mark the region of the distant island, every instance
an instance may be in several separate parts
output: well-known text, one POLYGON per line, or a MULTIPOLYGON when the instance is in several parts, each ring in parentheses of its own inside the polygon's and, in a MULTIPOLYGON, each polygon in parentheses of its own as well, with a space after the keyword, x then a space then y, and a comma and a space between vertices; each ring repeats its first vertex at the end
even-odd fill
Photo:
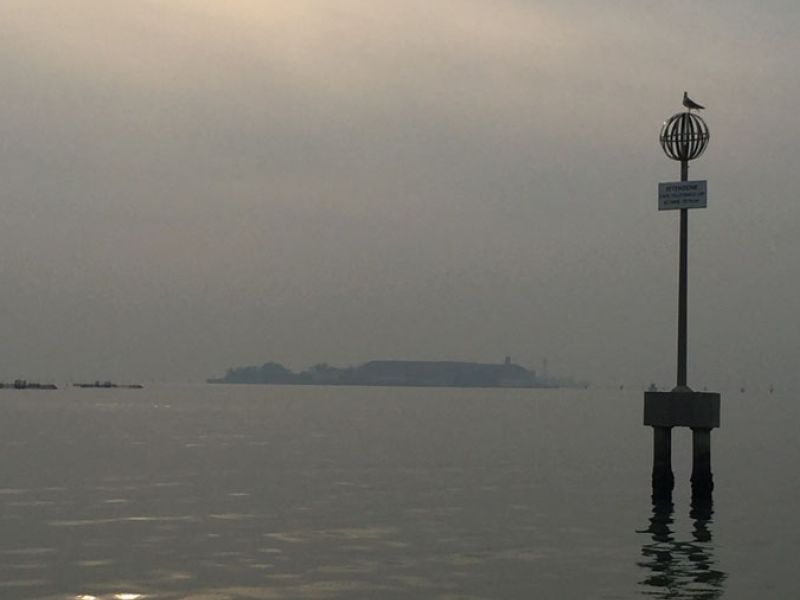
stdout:
POLYGON ((228 369, 224 377, 208 379, 207 383, 240 384, 327 385, 390 386, 514 388, 534 388, 570 386, 571 381, 537 378, 536 372, 513 363, 508 356, 504 362, 497 364, 449 361, 426 361, 374 360, 355 367, 337 368, 324 363, 318 364, 298 373, 291 370, 276 362, 268 362, 260 366, 249 366, 228 369))

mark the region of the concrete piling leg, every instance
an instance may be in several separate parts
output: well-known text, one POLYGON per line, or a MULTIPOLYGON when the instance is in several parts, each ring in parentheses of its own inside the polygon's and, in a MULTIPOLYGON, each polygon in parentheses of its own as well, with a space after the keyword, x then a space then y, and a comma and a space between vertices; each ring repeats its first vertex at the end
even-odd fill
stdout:
POLYGON ((652 499, 654 503, 671 502, 673 487, 674 489, 674 477, 671 465, 671 427, 653 427, 654 435, 654 446, 652 480, 652 499))
POLYGON ((693 465, 691 479, 692 495, 693 501, 711 501, 713 490, 713 477, 711 469, 711 430, 706 428, 693 428, 693 465))

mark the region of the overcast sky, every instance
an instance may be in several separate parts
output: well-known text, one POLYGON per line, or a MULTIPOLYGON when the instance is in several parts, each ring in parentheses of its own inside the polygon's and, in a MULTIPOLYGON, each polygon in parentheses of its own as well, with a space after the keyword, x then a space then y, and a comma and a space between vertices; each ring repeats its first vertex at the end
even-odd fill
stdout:
POLYGON ((428 0, 2 0, 0 12, 0 379, 198 381, 234 366, 273 360, 298 369, 324 360, 339 367, 376 358, 499 361, 506 355, 537 370, 546 357, 553 372, 607 385, 672 385, 675 375, 678 213, 657 211, 657 182, 678 179, 679 165, 663 156, 657 138, 663 120, 679 110, 684 89, 703 105, 713 138, 705 156, 691 165, 690 177, 709 179, 709 208, 690 213, 689 384, 696 388, 800 385, 800 205, 800 112, 800 9, 795 2, 428 0))

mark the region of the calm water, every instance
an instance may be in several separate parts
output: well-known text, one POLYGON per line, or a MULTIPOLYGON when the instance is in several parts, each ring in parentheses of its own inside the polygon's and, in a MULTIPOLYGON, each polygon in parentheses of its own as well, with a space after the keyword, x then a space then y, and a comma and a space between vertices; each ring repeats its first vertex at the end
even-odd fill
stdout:
POLYGON ((133 390, 1 391, 0 402, 0 598, 61 600, 377 599, 791 598, 800 597, 796 557, 800 536, 795 506, 800 502, 798 408, 794 398, 780 394, 723 393, 723 427, 712 435, 716 489, 713 514, 692 512, 689 505, 689 433, 674 435, 676 483, 674 511, 652 512, 649 497, 651 432, 641 425, 642 391, 506 390, 189 386, 133 390))

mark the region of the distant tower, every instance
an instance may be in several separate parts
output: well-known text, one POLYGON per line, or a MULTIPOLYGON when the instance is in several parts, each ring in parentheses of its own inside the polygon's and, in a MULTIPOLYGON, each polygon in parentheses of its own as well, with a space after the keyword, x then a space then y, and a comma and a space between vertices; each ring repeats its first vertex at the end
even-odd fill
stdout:
POLYGON ((506 356, 504 360, 505 367, 506 366, 510 366, 511 364, 511 358, 510 356, 506 356))
POLYGON ((548 360, 549 359, 545 358, 542 361, 542 366, 541 375, 542 379, 547 380, 548 378, 548 360))

